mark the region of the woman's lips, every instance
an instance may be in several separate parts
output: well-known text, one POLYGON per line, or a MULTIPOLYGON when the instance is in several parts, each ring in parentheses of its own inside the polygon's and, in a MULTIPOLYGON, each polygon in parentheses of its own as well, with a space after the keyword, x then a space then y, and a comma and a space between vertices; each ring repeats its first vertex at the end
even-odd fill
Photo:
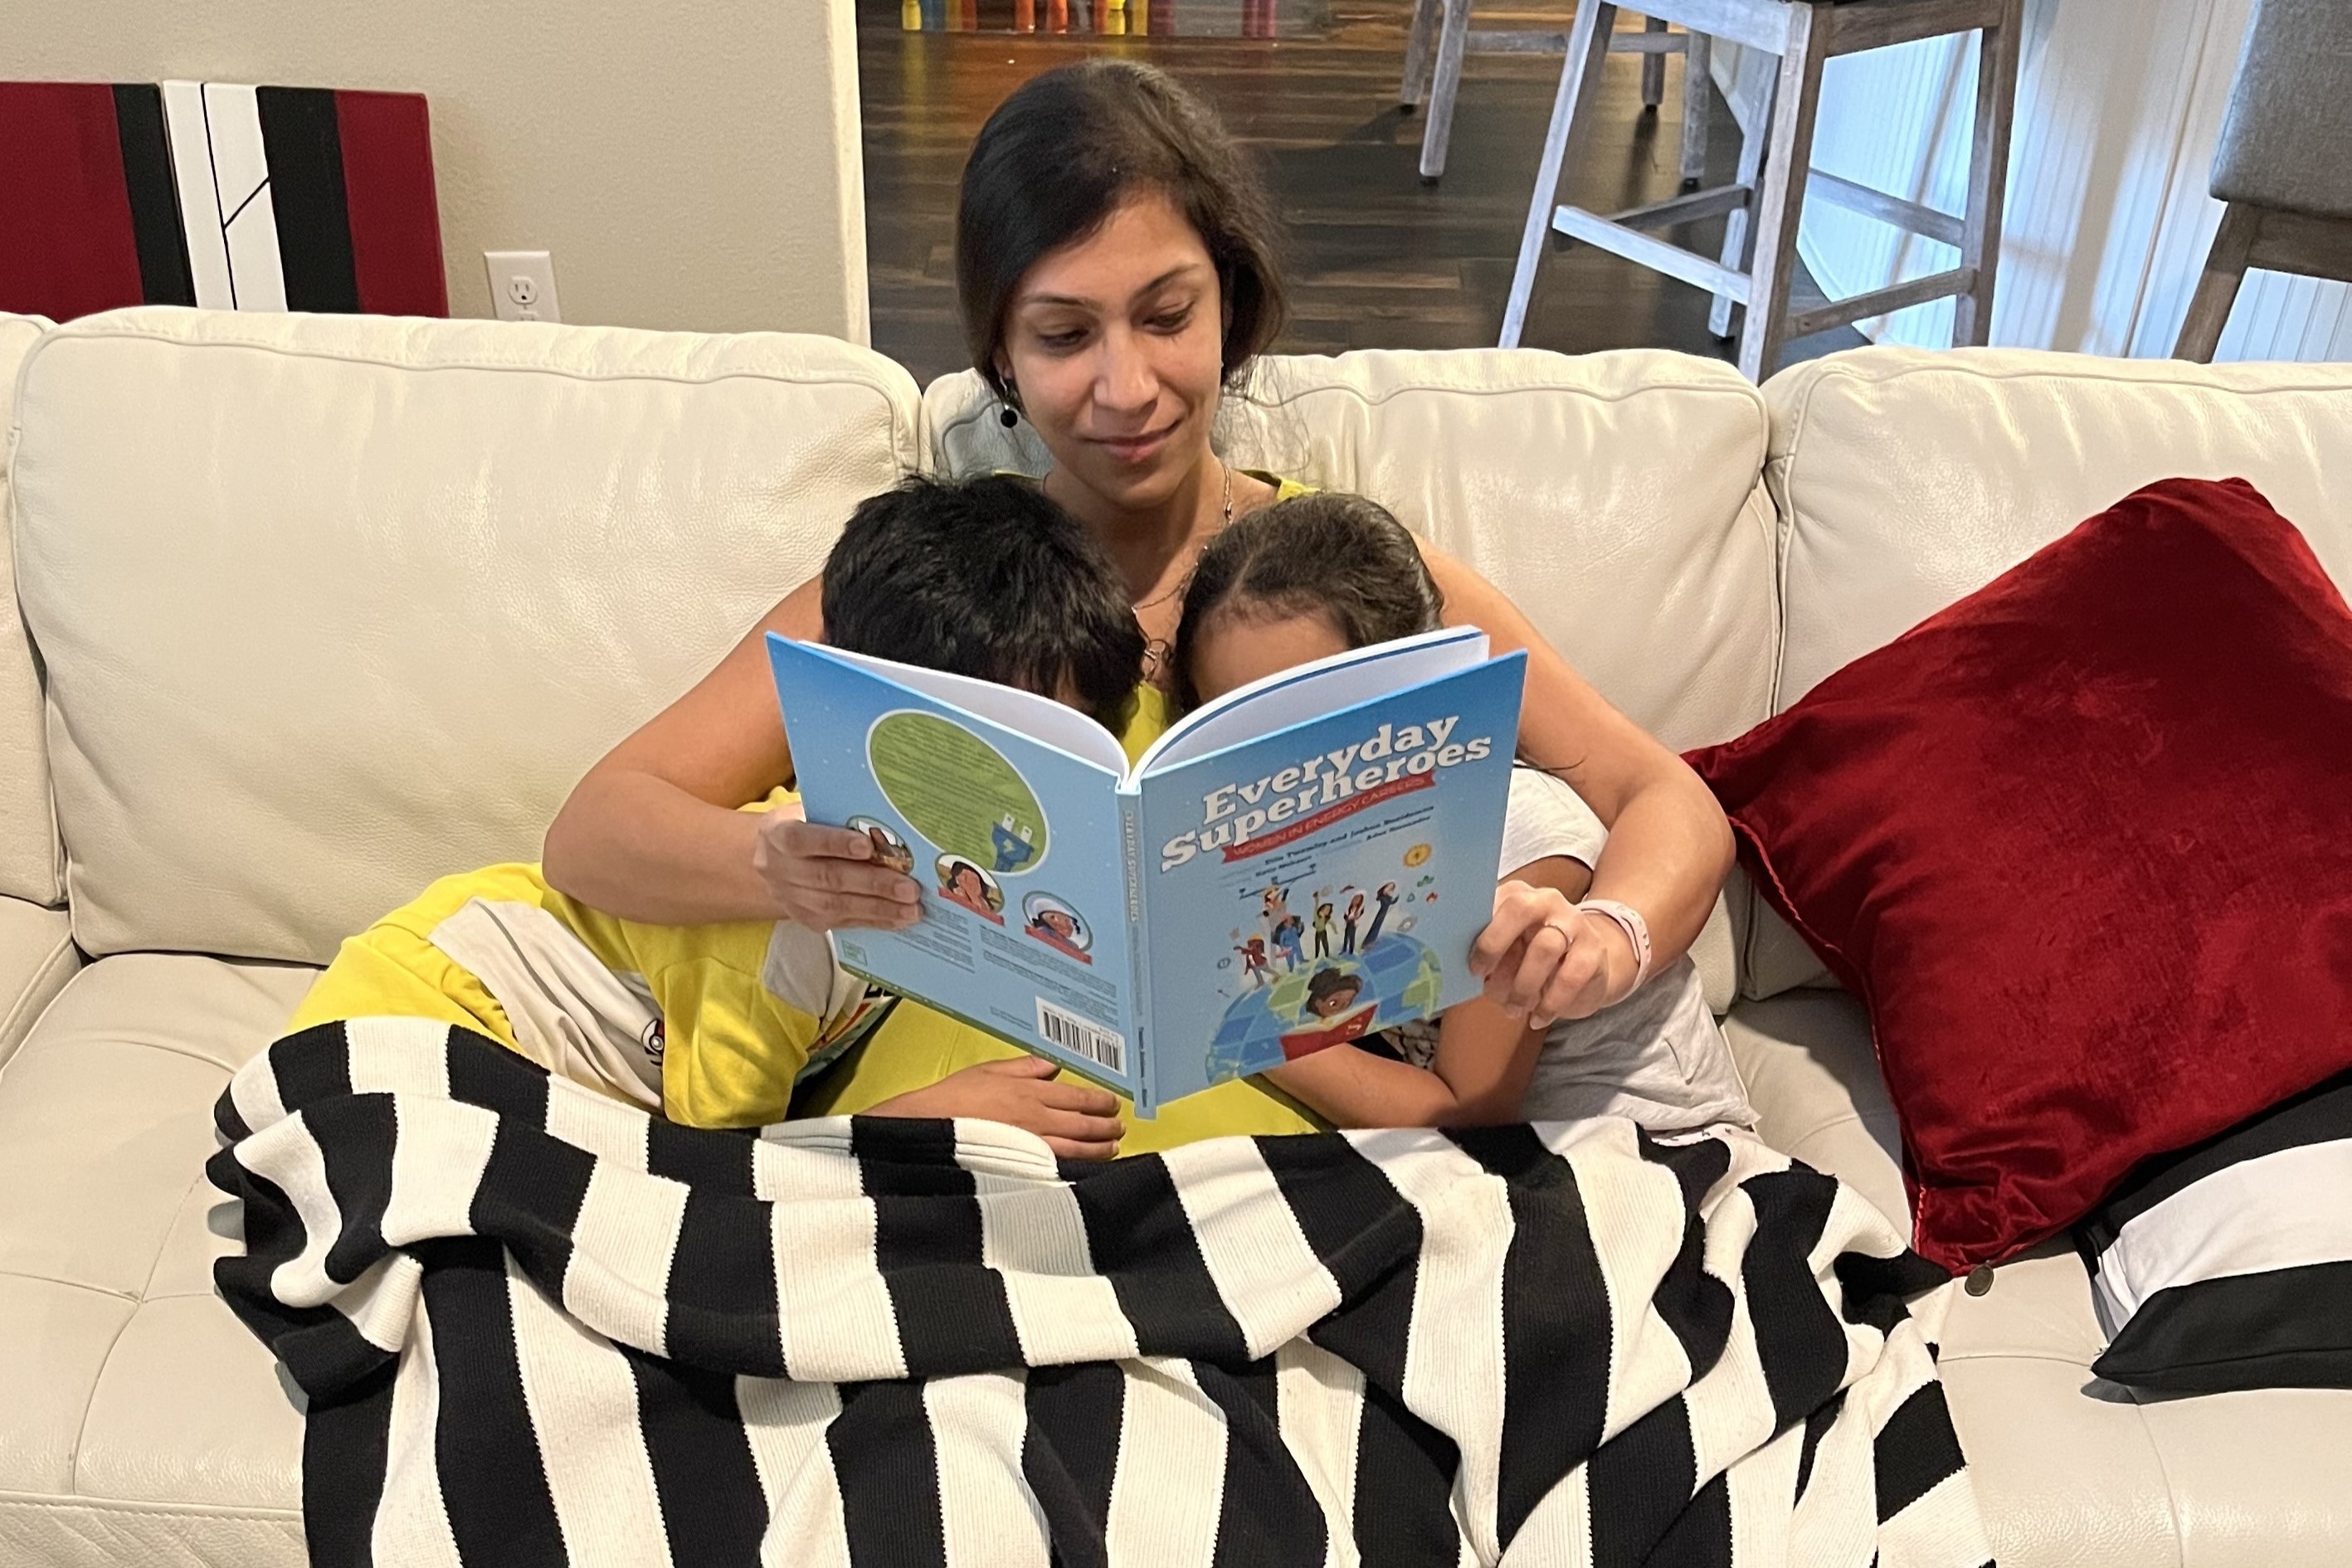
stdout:
POLYGON ((1121 463, 1132 465, 1148 461, 1165 446, 1173 430, 1173 426, 1160 430, 1127 437, 1092 437, 1094 443, 1121 463))

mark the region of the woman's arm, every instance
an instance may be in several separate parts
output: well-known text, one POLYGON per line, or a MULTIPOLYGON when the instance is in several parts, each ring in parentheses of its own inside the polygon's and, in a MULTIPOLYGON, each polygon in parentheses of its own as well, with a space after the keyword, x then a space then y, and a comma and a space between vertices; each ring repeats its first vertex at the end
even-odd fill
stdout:
POLYGON ((1347 1045, 1331 1046, 1262 1076, 1338 1127, 1440 1127, 1486 1125, 1516 1121, 1543 1033, 1512 1018, 1483 997, 1475 997, 1445 1011, 1440 1021, 1440 1037, 1433 1069, 1424 1069, 1347 1045))
POLYGON ((871 863, 871 842, 855 831, 810 824, 779 814, 747 814, 737 809, 791 779, 791 758, 764 649, 767 631, 808 640, 821 632, 819 581, 814 578, 782 600, 701 681, 615 747, 580 781, 546 834, 542 872, 558 890, 606 912, 650 923, 695 924, 741 919, 793 919, 813 929, 904 923, 915 917, 919 892, 912 879, 871 863))
MULTIPOLYGON (((1518 749, 1527 759, 1566 778, 1611 830, 1589 896, 1622 902, 1641 911, 1652 934, 1654 969, 1685 953, 1707 919, 1735 855, 1729 826, 1711 793, 1680 758, 1610 705, 1553 650, 1507 597, 1469 567, 1424 542, 1423 555, 1445 599, 1446 621, 1486 630, 1497 652, 1523 648, 1529 654, 1518 749)), ((1631 989, 1635 960, 1623 933, 1601 916, 1565 921, 1563 900, 1550 897, 1504 909, 1473 952, 1473 966, 1489 976, 1488 997, 1539 1016, 1581 1016, 1620 998, 1631 989)))

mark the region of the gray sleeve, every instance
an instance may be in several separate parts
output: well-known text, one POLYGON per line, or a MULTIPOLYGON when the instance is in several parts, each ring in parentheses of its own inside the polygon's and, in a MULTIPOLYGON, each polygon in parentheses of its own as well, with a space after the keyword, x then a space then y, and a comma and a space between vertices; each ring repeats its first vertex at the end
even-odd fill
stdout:
POLYGON ((1562 779, 1524 765, 1513 769, 1498 869, 1498 880, 1539 859, 1557 856, 1576 859, 1589 868, 1596 864, 1608 834, 1593 810, 1562 779))

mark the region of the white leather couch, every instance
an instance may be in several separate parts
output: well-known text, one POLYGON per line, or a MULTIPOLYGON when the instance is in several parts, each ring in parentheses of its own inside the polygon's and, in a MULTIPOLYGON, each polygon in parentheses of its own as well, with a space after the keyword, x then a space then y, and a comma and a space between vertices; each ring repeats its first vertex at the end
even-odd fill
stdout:
MULTIPOLYGON (((213 1101, 235 1067, 266 1044, 339 938, 444 871, 535 852, 546 820, 588 761, 689 682, 760 610, 814 567, 853 500, 909 468, 1021 462, 961 377, 922 395, 895 364, 825 340, 131 310, 56 329, 0 318, 0 401, 11 384, 13 573, 25 630, 0 630, 0 1564, 299 1563, 299 1405, 208 1283, 237 1217, 203 1182, 213 1101)), ((1676 746, 1727 738, 2142 481, 2174 473, 2247 474, 2306 530, 2338 583, 2352 583, 2352 368, 2207 369, 2015 354, 1864 351, 1788 373, 1759 393, 1720 366, 1670 355, 1383 354, 1276 363, 1231 437, 1244 460, 1375 494, 1492 575, 1612 698, 1676 746)), ((2056 1247, 1999 1269, 1988 1295, 1956 1299, 1943 1345, 1951 1401, 2004 1563, 2332 1564, 2352 1560, 2352 1393, 2292 1392, 2145 1402, 2089 1377, 2099 1342, 2080 1265, 2056 1247)), ((1903 1212, 1893 1125, 1858 1009, 1737 883, 1704 952, 1768 1136, 1903 1212)))

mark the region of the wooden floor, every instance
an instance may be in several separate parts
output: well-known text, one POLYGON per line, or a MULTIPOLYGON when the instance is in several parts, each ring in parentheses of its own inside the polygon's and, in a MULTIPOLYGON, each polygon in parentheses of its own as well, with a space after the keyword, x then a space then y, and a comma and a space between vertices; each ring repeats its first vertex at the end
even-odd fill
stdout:
MULTIPOLYGON (((1491 346, 1496 337, 1559 69, 1556 58, 1474 55, 1465 71, 1445 179, 1429 187, 1416 174, 1421 120, 1400 114, 1395 100, 1412 0, 1304 0, 1314 26, 1276 38, 1052 37, 902 30, 900 0, 858 0, 874 342, 924 381, 966 363, 952 288, 951 244, 956 184, 970 141, 994 104, 1027 76, 1092 51, 1143 58, 1175 73, 1218 108, 1234 132, 1260 153, 1292 229, 1293 312, 1283 352, 1337 353, 1355 348, 1491 346)), ((1588 247, 1556 242, 1539 280, 1524 342, 1569 353, 1654 345, 1727 359, 1730 349, 1707 332, 1707 296, 1588 247)), ((1613 56, 1607 65, 1592 153, 1568 179, 1564 198, 1605 212, 1664 198, 1676 193, 1682 61, 1671 59, 1664 111, 1641 112, 1638 57, 1613 56)), ((1477 11, 1477 26, 1567 26, 1573 0, 1509 0, 1477 11)), ((1729 179, 1738 130, 1717 94, 1708 183, 1729 179)), ((1791 346, 1793 359, 1862 342, 1846 328, 1791 346)), ((1707 250, 1719 244, 1720 218, 1665 232, 1707 250)), ((976 16, 986 25, 999 7, 984 1, 976 16)))

